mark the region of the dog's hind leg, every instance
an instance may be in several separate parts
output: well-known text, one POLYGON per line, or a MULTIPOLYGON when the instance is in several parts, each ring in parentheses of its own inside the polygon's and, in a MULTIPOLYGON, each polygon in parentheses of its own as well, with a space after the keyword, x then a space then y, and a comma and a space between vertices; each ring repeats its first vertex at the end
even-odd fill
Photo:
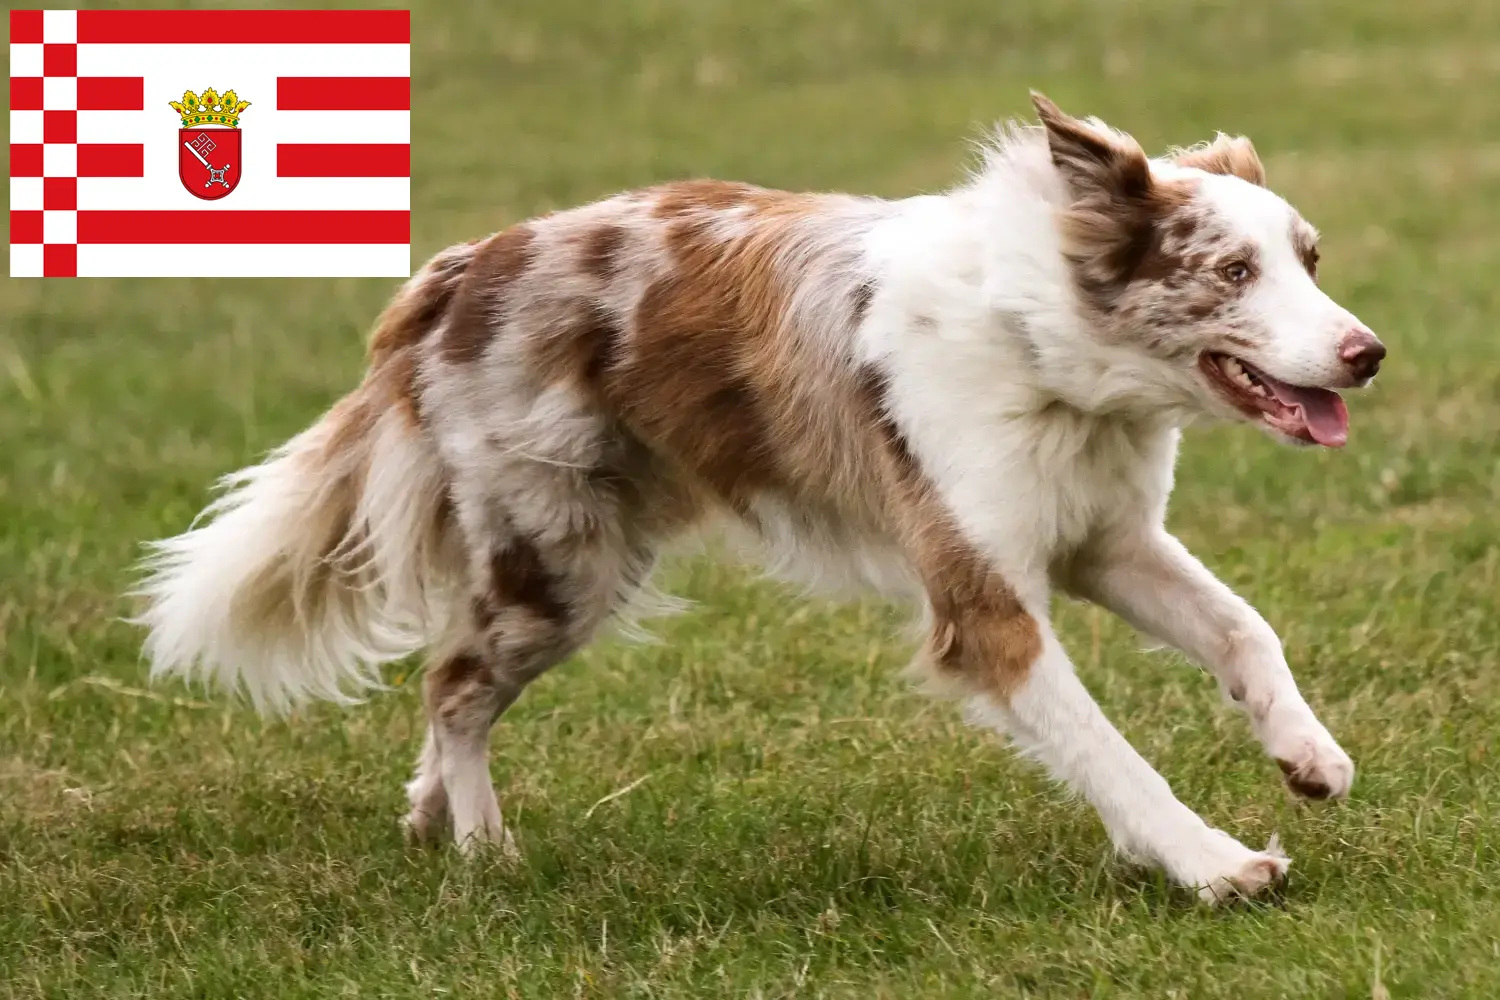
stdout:
POLYGON ((487 753, 489 728, 531 682, 584 646, 616 612, 636 607, 653 567, 659 543, 678 531, 688 516, 675 492, 653 478, 643 462, 630 460, 623 447, 611 450, 588 473, 528 460, 478 462, 454 482, 455 511, 469 562, 469 600, 448 646, 429 663, 423 687, 429 730, 414 780, 407 786, 411 808, 406 821, 413 834, 431 837, 446 814, 456 841, 466 850, 485 842, 513 849, 489 775, 487 753))
MULTIPOLYGON (((429 718, 428 747, 424 747, 418 781, 423 780, 422 769, 435 756, 438 782, 426 781, 426 803, 441 799, 451 816, 455 839, 466 852, 484 843, 496 844, 508 853, 514 850, 514 843, 505 827, 488 768, 488 733, 494 721, 518 697, 522 684, 512 682, 507 669, 491 665, 481 653, 469 648, 446 658, 427 672, 424 692, 429 718)), ((408 824, 415 829, 425 804, 414 795, 408 824)))
POLYGON ((469 634, 430 664, 423 684, 429 728, 414 780, 408 786, 411 808, 405 823, 413 834, 430 839, 446 813, 456 842, 466 851, 486 842, 513 852, 515 843, 505 827, 488 768, 488 735, 493 724, 530 682, 586 644, 615 607, 633 560, 600 539, 568 538, 569 544, 549 547, 515 532, 491 549, 473 598, 469 634))
POLYGON ((417 842, 430 842, 439 836, 448 816, 448 802, 441 775, 441 761, 433 727, 429 724, 413 778, 406 787, 411 809, 403 821, 407 834, 417 842))

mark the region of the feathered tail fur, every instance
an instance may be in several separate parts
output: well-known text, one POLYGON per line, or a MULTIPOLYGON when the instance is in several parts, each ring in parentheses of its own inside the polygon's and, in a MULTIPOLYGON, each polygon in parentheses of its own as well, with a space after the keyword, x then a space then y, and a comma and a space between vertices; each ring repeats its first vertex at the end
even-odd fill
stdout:
POLYGON ((442 631, 462 569, 452 544, 445 469, 414 413, 415 345, 441 317, 473 252, 466 245, 439 256, 410 281, 383 315, 371 340, 371 369, 361 386, 260 464, 229 474, 219 484, 220 494, 186 533, 152 544, 136 594, 146 602, 136 622, 150 629, 145 648, 154 676, 198 677, 247 694, 261 712, 277 712, 314 698, 347 702, 380 683, 379 666, 424 647, 442 631))

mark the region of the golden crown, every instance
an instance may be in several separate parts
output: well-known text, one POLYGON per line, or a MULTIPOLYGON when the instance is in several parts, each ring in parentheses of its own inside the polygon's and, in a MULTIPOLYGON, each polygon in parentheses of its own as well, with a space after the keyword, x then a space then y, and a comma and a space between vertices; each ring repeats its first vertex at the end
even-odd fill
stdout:
POLYGON ((221 94, 209 87, 200 96, 189 90, 185 91, 181 102, 169 101, 170 106, 179 113, 183 127, 188 128, 204 125, 221 125, 238 129, 238 115, 250 106, 250 102, 240 100, 234 90, 229 90, 221 94))

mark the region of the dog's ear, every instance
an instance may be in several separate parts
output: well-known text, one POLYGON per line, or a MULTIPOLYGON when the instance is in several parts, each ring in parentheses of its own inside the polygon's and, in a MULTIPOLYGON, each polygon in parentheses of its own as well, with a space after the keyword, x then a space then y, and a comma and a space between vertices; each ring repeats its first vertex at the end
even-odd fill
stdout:
POLYGON ((1046 132, 1052 160, 1076 199, 1081 201, 1102 195, 1109 199, 1141 200, 1149 194, 1152 182, 1148 160, 1140 146, 1130 137, 1091 126, 1068 115, 1043 94, 1032 90, 1032 100, 1046 132))
POLYGON ((1158 242, 1158 234, 1165 222, 1192 199, 1192 186, 1178 180, 1153 178, 1150 163, 1137 141, 1094 120, 1083 122, 1068 116, 1044 96, 1033 91, 1032 98, 1046 131, 1051 159, 1072 196, 1072 203, 1058 215, 1064 255, 1069 259, 1083 297, 1101 314, 1110 314, 1158 242))
POLYGON ((1173 161, 1181 166, 1199 169, 1206 172, 1236 177, 1262 187, 1266 187, 1266 178, 1263 165, 1251 141, 1245 137, 1233 137, 1220 133, 1213 142, 1178 152, 1173 157, 1173 161))

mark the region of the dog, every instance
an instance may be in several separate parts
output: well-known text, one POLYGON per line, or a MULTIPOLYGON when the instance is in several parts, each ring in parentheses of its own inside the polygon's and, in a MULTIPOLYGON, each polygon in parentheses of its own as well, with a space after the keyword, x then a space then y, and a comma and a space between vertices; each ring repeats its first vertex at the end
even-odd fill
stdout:
POLYGON ((760 542, 769 564, 824 584, 855 584, 914 601, 924 613, 918 670, 1094 805, 1116 849, 1212 901, 1257 895, 1283 880, 1289 861, 1274 842, 1258 852, 1204 823, 1114 728, 1081 683, 1048 620, 1054 592, 1097 603, 1206 666, 1298 794, 1316 799, 1346 795, 1354 765, 1300 695, 1276 634, 1252 607, 1217 579, 1163 528, 1181 428, 1203 416, 1243 421, 1292 444, 1343 446, 1349 419, 1338 389, 1367 385, 1387 352, 1372 332, 1317 286, 1318 233, 1270 189, 1252 143, 1230 136, 1149 159, 1136 140, 1096 119, 1077 120, 1033 92, 1040 125, 1002 125, 969 178, 945 193, 898 200, 787 192, 709 179, 666 183, 531 220, 437 254, 400 290, 374 327, 364 382, 262 463, 224 477, 221 492, 187 533, 153 544, 138 591, 152 672, 216 681, 273 713, 315 698, 349 702, 380 683, 379 665, 429 648, 423 686, 428 729, 408 791, 411 835, 514 851, 487 768, 488 730, 530 682, 583 646, 607 623, 654 607, 650 575, 664 545, 708 523, 733 524, 760 542))

